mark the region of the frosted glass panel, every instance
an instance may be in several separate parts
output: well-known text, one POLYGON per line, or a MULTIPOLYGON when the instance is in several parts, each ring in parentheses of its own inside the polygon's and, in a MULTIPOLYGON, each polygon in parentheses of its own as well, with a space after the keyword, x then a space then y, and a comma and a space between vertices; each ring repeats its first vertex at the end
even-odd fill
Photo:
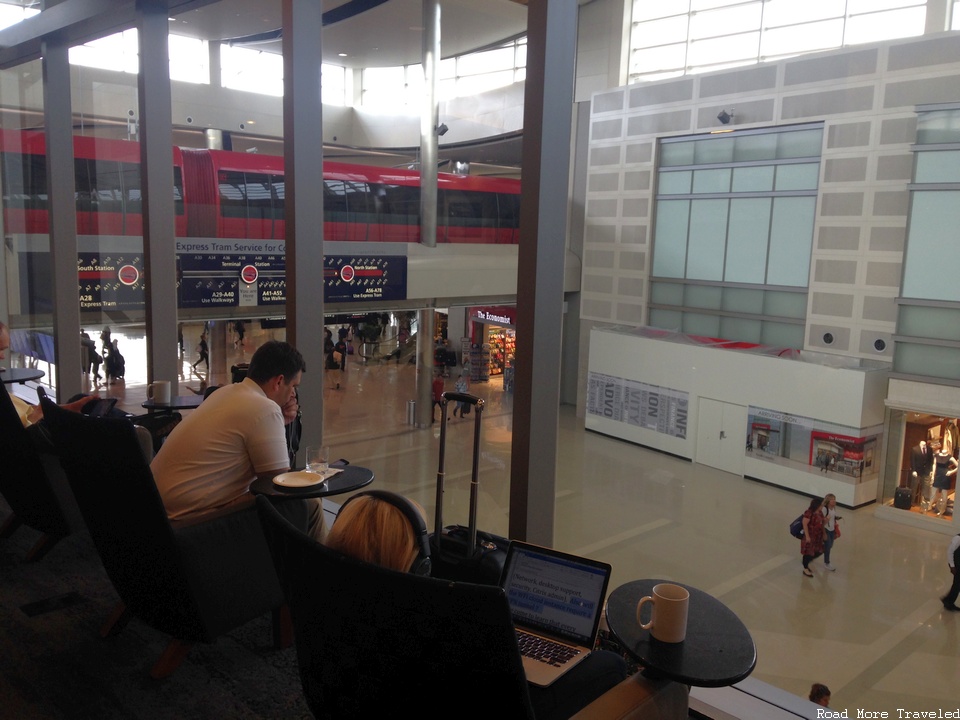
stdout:
POLYGON ((792 165, 781 165, 777 167, 775 189, 779 191, 800 190, 814 190, 818 188, 819 170, 819 163, 807 163, 792 165))
POLYGON ((960 309, 910 306, 900 306, 897 327, 898 334, 922 338, 960 341, 960 309))
POLYGON ((761 290, 756 290, 740 288, 725 288, 723 298, 722 309, 730 312, 747 313, 761 315, 763 310, 763 300, 764 292, 761 290))
POLYGON ((808 283, 815 205, 816 199, 812 197, 800 197, 796 198, 774 198, 767 275, 767 284, 806 287, 808 283))
POLYGON ((785 132, 778 134, 778 148, 777 157, 781 159, 801 157, 820 157, 822 149, 822 129, 812 129, 803 131, 785 132))
POLYGON ((651 308, 649 315, 649 324, 653 327, 670 330, 680 331, 682 327, 682 313, 678 311, 651 308))
POLYGON ((777 133, 764 133, 766 134, 744 135, 735 138, 734 162, 744 162, 762 160, 771 160, 776 158, 777 138, 777 133))
POLYGON ((664 195, 689 194, 691 189, 692 171, 675 171, 673 172, 664 172, 659 175, 659 184, 658 193, 664 195))
POLYGON ((653 275, 660 277, 684 277, 687 235, 690 207, 690 200, 658 201, 655 231, 656 243, 654 251, 653 275))
POLYGON ((773 190, 775 166, 736 167, 733 173, 732 192, 769 192, 773 190))
POLYGON ((673 283, 660 283, 658 282, 651 285, 651 303, 682 306, 684 293, 684 285, 673 283))
POLYGON ((748 342, 760 343, 761 339, 761 332, 762 324, 760 320, 753 320, 742 318, 723 317, 720 323, 720 335, 724 338, 735 339, 739 341, 748 342))
POLYGON ((960 284, 953 252, 957 245, 957 229, 960 225, 960 191, 919 191, 913 193, 904 268, 903 297, 941 300, 960 301, 960 284))
POLYGON ((775 291, 765 291, 763 315, 771 316, 804 319, 806 315, 807 299, 807 293, 775 291))
POLYGON ((691 143, 695 148, 694 160, 695 164, 724 163, 733 161, 734 138, 730 137, 725 137, 721 138, 712 138, 695 141, 691 143))
POLYGON ((722 288, 717 286, 690 285, 686 287, 685 300, 685 306, 692 307, 715 310, 720 310, 722 299, 722 288))
POLYGON ((728 200, 698 200, 693 202, 691 210, 686 277, 690 279, 707 280, 722 280, 727 222, 728 200))
POLYGON ((919 152, 916 156, 917 160, 916 164, 915 179, 916 183, 937 183, 960 182, 960 151, 940 151, 936 152, 919 152))
POLYGON ((712 337, 719 337, 720 333, 719 322, 720 318, 716 316, 695 314, 693 313, 684 313, 682 326, 683 332, 690 334, 712 337))
POLYGON ((730 183, 731 171, 728 167, 720 169, 698 170, 694 172, 693 185, 693 192, 698 194, 717 193, 727 193, 730 189, 730 183))
POLYGON ((770 218, 771 198, 766 198, 732 199, 731 202, 724 280, 730 282, 764 284, 767 259, 767 240, 770 227, 770 218))
POLYGON ((694 161, 694 142, 677 142, 675 143, 665 143, 661 144, 660 163, 661 167, 692 165, 694 161))
POLYGON ((937 346, 906 343, 901 341, 896 344, 894 355, 894 371, 904 373, 950 379, 960 379, 960 349, 937 346))
POLYGON ((760 342, 765 345, 776 346, 784 346, 794 348, 802 348, 804 344, 804 326, 778 323, 765 321, 763 325, 760 342))

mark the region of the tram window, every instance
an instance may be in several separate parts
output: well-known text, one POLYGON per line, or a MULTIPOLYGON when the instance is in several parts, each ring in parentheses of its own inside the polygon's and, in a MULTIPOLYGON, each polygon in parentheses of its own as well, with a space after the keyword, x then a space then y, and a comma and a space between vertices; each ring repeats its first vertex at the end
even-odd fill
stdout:
POLYGON ((515 229, 519 228, 519 216, 520 196, 512 194, 498 193, 497 196, 499 215, 499 227, 505 229, 515 229))
POLYGON ((94 210, 101 213, 121 213, 123 209, 123 189, 120 165, 117 161, 93 160, 91 164, 91 176, 93 183, 92 196, 96 204, 94 210))
POLYGON ((75 158, 74 162, 75 170, 75 202, 77 212, 85 212, 87 213, 96 211, 96 199, 94 196, 94 182, 91 178, 91 174, 90 161, 82 158, 75 158))
POLYGON ((376 184, 370 184, 371 195, 374 200, 379 218, 379 222, 387 224, 410 225, 419 225, 420 203, 419 188, 398 185, 376 184))
POLYGON ((271 189, 270 176, 263 174, 246 173, 245 178, 245 189, 248 212, 248 218, 260 220, 271 220, 273 216, 273 199, 271 189))
POLYGON ((181 217, 184 213, 183 186, 182 171, 181 167, 174 167, 174 186, 173 190, 174 194, 174 200, 175 214, 181 217))
POLYGON ((246 206, 244 190, 245 184, 243 172, 219 171, 219 188, 221 215, 225 217, 240 218, 246 218, 246 206))
POLYGON ((343 182, 338 180, 325 179, 323 191, 324 213, 325 221, 330 222, 344 222, 347 209, 346 190, 343 182))
POLYGON ((273 175, 271 179, 274 207, 274 218, 277 220, 285 220, 285 181, 283 175, 273 175))
POLYGON ((36 210, 47 210, 46 172, 44 156, 26 155, 18 153, 4 153, 2 159, 3 181, 3 199, 5 207, 9 209, 36 210))
POLYGON ((375 209, 371 203, 370 190, 367 184, 362 182, 344 182, 344 192, 347 208, 347 222, 366 223, 375 222, 375 209))
POLYGON ((496 227, 497 215, 496 196, 491 193, 473 191, 449 190, 445 191, 447 222, 448 226, 489 228, 496 227))

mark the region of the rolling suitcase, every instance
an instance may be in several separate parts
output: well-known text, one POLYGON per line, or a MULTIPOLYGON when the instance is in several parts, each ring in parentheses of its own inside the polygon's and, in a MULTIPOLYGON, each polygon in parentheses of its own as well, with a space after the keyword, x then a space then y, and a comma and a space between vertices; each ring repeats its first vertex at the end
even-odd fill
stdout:
POLYGON ((899 509, 911 509, 911 490, 907 487, 897 487, 895 491, 894 502, 894 506, 899 509))
POLYGON ((499 584, 509 543, 507 538, 477 530, 477 513, 480 428, 484 403, 483 399, 464 393, 446 392, 442 394, 440 442, 434 532, 430 537, 432 576, 445 579, 491 585, 499 584), (474 441, 468 526, 457 525, 443 526, 443 508, 445 453, 448 402, 461 402, 475 407, 474 441))

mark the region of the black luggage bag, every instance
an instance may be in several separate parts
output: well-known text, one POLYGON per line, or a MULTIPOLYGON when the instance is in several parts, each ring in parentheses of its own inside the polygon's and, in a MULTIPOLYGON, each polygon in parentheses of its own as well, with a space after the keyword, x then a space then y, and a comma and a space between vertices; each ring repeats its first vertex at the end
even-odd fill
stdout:
POLYGON ((910 488, 906 487, 897 487, 895 491, 894 502, 894 506, 899 509, 905 509, 909 510, 911 507, 912 501, 910 488))
POLYGON ((509 542, 507 538, 477 530, 478 473, 480 445, 480 430, 484 401, 480 398, 464 393, 444 392, 441 401, 441 421, 435 521, 434 528, 443 530, 431 534, 430 541, 432 576, 445 579, 498 586, 503 569, 509 542), (468 526, 457 525, 443 526, 443 508, 445 453, 448 402, 461 402, 475 407, 474 432, 474 441, 468 526))

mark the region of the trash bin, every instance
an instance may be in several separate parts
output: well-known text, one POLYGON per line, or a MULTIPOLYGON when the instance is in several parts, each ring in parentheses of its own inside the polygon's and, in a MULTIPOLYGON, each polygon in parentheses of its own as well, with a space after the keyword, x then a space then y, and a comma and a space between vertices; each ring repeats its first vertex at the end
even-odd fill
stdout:
POLYGON ((406 420, 408 425, 416 425, 416 400, 409 400, 407 403, 407 413, 406 420))

